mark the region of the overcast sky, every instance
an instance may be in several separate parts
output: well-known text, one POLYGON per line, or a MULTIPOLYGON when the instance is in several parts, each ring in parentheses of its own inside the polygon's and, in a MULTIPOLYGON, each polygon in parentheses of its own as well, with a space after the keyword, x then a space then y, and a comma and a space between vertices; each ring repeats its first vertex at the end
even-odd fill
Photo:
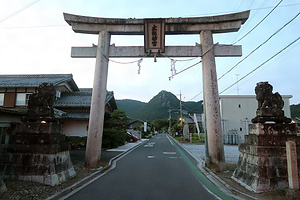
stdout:
MULTIPOLYGON (((70 58, 71 46, 90 46, 97 43, 97 35, 74 33, 69 25, 64 21, 63 12, 73 14, 97 17, 118 18, 157 18, 180 17, 195 17, 219 15, 250 10, 250 17, 237 33, 214 34, 214 42, 222 44, 233 44, 256 26, 281 0, 212 0, 208 1, 198 0, 153 0, 149 1, 139 0, 45 0, 0 0, 0 74, 72 74, 79 88, 91 88, 93 84, 95 59, 91 58, 70 58)), ((267 62, 266 61, 300 37, 300 17, 298 16, 257 50, 248 56, 252 51, 267 40, 273 34, 296 16, 300 10, 300 0, 283 0, 271 14, 243 39, 235 44, 242 45, 243 51, 242 57, 216 59, 218 78, 222 77, 219 81, 219 92, 223 95, 229 94, 254 95, 254 89, 257 82, 266 81, 273 85, 273 92, 278 92, 282 95, 292 95, 291 104, 300 104, 300 89, 299 85, 300 71, 300 40, 296 41, 280 54, 267 62), (228 88, 238 80, 242 79, 238 84, 228 88)), ((171 64, 168 58, 158 58, 156 63, 152 58, 146 58, 141 64, 141 70, 139 75, 137 63, 129 64, 120 64, 109 62, 108 90, 113 91, 116 99, 134 99, 146 102, 162 90, 167 90, 177 95, 181 92, 184 101, 197 101, 202 100, 202 75, 201 64, 175 76, 170 82, 169 80, 171 64)), ((166 45, 194 45, 201 42, 199 35, 181 35, 177 36, 166 36, 166 45)), ((111 42, 119 46, 143 46, 143 36, 112 36, 111 42)), ((192 61, 176 62, 176 70, 179 71, 201 60, 197 58, 192 61)), ((137 59, 120 59, 113 59, 120 62, 136 61, 137 59)), ((175 58, 181 60, 185 58, 175 58)))

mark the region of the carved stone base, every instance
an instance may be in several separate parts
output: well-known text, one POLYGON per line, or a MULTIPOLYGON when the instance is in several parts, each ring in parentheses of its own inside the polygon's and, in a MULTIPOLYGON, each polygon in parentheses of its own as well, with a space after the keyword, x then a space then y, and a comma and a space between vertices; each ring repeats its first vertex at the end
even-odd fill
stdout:
POLYGON ((270 122, 281 123, 285 123, 287 124, 291 122, 291 119, 283 116, 279 117, 269 116, 257 116, 250 121, 253 123, 262 123, 262 124, 269 121, 270 122))
POLYGON ((69 151, 69 146, 65 140, 65 136, 61 134, 62 130, 62 124, 49 122, 44 124, 36 122, 25 122, 27 123, 18 124, 16 128, 17 132, 11 139, 10 144, 5 149, 0 158, 0 171, 3 172, 4 178, 8 178, 22 180, 38 182, 49 185, 56 185, 76 175, 71 161, 69 151))
POLYGON ((245 143, 239 145, 240 154, 237 168, 232 175, 232 179, 244 186, 246 188, 257 193, 280 189, 288 188, 287 162, 286 153, 286 141, 295 141, 297 145, 297 154, 298 168, 300 168, 300 138, 296 134, 296 126, 293 124, 249 124, 249 135, 245 135, 245 143))

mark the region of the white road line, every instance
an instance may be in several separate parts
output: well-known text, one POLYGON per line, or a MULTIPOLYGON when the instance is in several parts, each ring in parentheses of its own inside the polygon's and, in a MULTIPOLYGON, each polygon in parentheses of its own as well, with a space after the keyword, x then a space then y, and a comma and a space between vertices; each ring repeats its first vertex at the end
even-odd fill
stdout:
POLYGON ((177 153, 175 152, 163 152, 163 154, 168 155, 175 155, 177 153))
POLYGON ((171 140, 167 134, 166 138, 167 137, 172 146, 174 146, 174 144, 171 140))

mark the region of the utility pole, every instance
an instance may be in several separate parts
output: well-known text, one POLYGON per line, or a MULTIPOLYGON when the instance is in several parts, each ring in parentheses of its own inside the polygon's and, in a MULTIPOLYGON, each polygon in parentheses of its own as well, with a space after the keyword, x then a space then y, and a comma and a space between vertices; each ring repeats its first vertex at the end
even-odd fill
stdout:
POLYGON ((238 82, 239 78, 238 80, 239 74, 235 74, 237 77, 237 95, 239 95, 239 87, 238 82))
POLYGON ((169 135, 173 135, 171 133, 171 128, 172 124, 171 119, 171 109, 169 109, 169 131, 168 129, 169 135))
POLYGON ((182 97, 181 91, 180 89, 180 117, 181 121, 180 124, 182 125, 183 118, 182 111, 182 102, 181 95, 182 97))

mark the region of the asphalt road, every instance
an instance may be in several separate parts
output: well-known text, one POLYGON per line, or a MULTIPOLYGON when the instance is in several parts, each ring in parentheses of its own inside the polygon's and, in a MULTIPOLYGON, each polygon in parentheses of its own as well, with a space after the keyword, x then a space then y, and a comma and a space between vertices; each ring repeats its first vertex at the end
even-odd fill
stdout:
POLYGON ((223 199, 231 199, 221 192, 202 175, 196 167, 196 162, 167 135, 159 135, 154 137, 129 153, 117 160, 115 168, 114 168, 96 180, 81 189, 70 194, 62 199, 83 200, 141 200, 155 200, 168 199, 175 200, 179 199, 198 200, 208 200, 219 199, 214 193, 223 199), (211 188, 210 192, 205 188, 211 188))

